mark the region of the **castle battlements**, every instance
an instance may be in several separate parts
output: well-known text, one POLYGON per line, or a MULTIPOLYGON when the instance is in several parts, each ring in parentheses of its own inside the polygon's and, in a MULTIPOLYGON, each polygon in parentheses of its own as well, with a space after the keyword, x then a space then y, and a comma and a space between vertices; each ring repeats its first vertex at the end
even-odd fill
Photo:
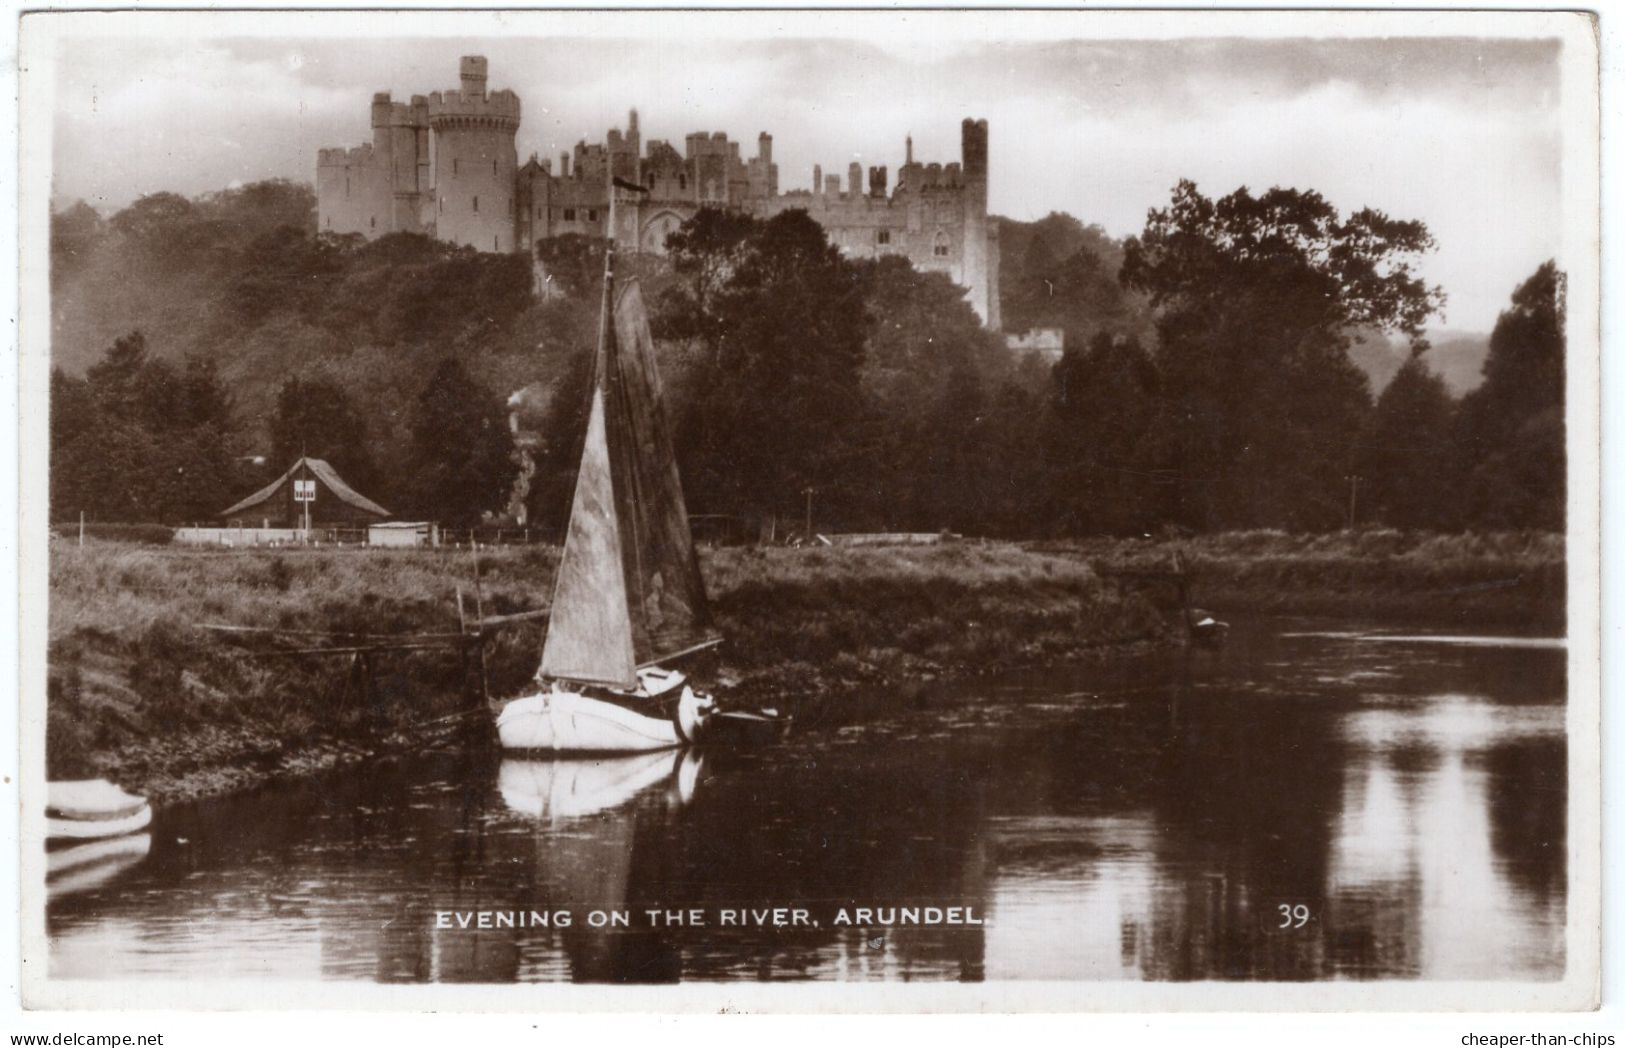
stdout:
POLYGON ((511 90, 488 91, 488 61, 482 56, 462 56, 459 87, 396 102, 386 90, 371 99, 372 144, 318 150, 318 222, 323 231, 378 236, 397 231, 421 232, 484 251, 530 251, 539 240, 567 234, 613 238, 627 250, 663 254, 667 237, 702 207, 724 207, 765 218, 790 210, 805 210, 823 226, 832 243, 851 257, 905 256, 919 269, 941 273, 966 288, 970 303, 991 328, 999 326, 997 229, 987 218, 988 122, 967 117, 961 125, 961 154, 957 162, 916 162, 911 137, 891 186, 888 166, 848 163, 844 178, 814 165, 812 187, 781 192, 771 133, 759 131, 755 157, 741 158, 741 145, 722 131, 695 131, 683 136, 681 155, 673 139, 641 139, 637 110, 631 110, 625 129, 607 128, 601 142, 580 141, 553 162, 534 155, 521 167, 514 143, 521 121, 521 99, 511 90), (611 178, 635 181, 645 192, 617 195, 613 228, 610 223, 611 178))
POLYGON ((431 93, 427 98, 428 121, 431 127, 449 126, 454 123, 464 126, 483 126, 517 131, 521 118, 521 105, 518 96, 509 89, 478 95, 459 91, 431 93))
POLYGON ((371 112, 371 126, 376 129, 382 127, 428 127, 428 108, 425 96, 419 95, 412 96, 411 103, 393 102, 389 92, 382 92, 374 95, 371 112))
POLYGON ((371 143, 365 143, 359 146, 348 148, 339 147, 318 149, 318 166, 364 165, 371 161, 373 154, 373 147, 371 143))

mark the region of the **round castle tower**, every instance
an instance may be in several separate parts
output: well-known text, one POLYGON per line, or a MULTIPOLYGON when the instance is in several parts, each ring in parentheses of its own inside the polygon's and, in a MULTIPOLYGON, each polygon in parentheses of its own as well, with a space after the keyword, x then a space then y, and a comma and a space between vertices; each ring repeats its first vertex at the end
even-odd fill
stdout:
POLYGON ((515 247, 515 221, 514 198, 517 168, 515 137, 520 121, 520 100, 510 89, 487 94, 487 60, 482 56, 464 56, 460 61, 461 89, 428 96, 428 119, 435 136, 434 213, 432 217, 438 239, 487 251, 508 252, 515 247))

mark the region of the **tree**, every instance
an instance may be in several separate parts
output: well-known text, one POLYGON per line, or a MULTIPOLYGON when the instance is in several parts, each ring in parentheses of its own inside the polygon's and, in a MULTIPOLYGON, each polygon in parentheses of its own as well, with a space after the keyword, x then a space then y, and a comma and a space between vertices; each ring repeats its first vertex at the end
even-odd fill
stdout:
POLYGON ((410 479, 406 486, 406 504, 417 514, 458 528, 478 524, 484 514, 501 512, 507 504, 518 470, 503 401, 478 384, 456 357, 447 357, 440 363, 418 397, 411 423, 410 479))
POLYGON ((1050 514, 1067 534, 1137 534, 1153 529, 1159 521, 1168 478, 1161 467, 1166 451, 1157 438, 1167 429, 1160 415, 1159 376, 1153 359, 1134 337, 1114 337, 1102 331, 1085 347, 1068 347, 1053 370, 1049 430, 1043 445, 1053 472, 1054 504, 1050 514))
POLYGON ((699 341, 714 354, 724 334, 718 307, 722 294, 744 260, 750 245, 761 235, 760 223, 747 214, 706 206, 667 237, 667 251, 678 281, 662 298, 654 332, 657 338, 699 341))
POLYGON ((1001 307, 1005 330, 1019 332, 1047 326, 1064 330, 1068 344, 1084 347, 1099 332, 1148 338, 1152 333, 1150 314, 1142 295, 1129 291, 1116 279, 1123 260, 1123 247, 1097 226, 1086 226, 1065 213, 1053 213, 1032 224, 1000 220, 1000 271, 1001 307))
POLYGON ((857 268, 844 259, 806 212, 793 209, 756 225, 743 245, 717 247, 731 256, 728 275, 707 304, 704 288, 688 283, 676 308, 707 318, 694 337, 706 349, 691 379, 692 396, 679 432, 684 476, 699 506, 738 512, 786 512, 799 505, 804 487, 837 488, 850 458, 849 434, 861 413, 860 370, 868 321, 857 268))
POLYGON ((1276 188, 1256 197, 1244 188, 1214 202, 1188 181, 1180 181, 1167 208, 1151 210, 1143 234, 1127 242, 1120 278, 1125 286, 1146 293, 1157 316, 1158 359, 1172 440, 1170 465, 1177 479, 1176 516, 1193 527, 1331 528, 1346 519, 1344 488, 1370 401, 1368 384, 1348 358, 1348 330, 1362 325, 1406 334, 1417 352, 1426 347, 1421 328, 1444 298, 1415 274, 1415 258, 1434 244, 1425 226, 1364 208, 1345 217, 1316 192, 1276 188))
POLYGON ((225 506, 232 491, 233 409, 210 363, 191 359, 182 370, 149 356, 143 335, 135 331, 116 340, 83 381, 73 379, 56 369, 52 378, 51 467, 52 514, 67 519, 82 511, 99 520, 175 522, 206 519, 225 506))
POLYGON ((341 267, 342 250, 334 241, 317 237, 310 231, 294 226, 279 226, 259 235, 245 248, 248 262, 228 293, 229 307, 237 320, 246 326, 254 326, 279 313, 310 314, 332 294, 333 279, 341 267))
POLYGON ((535 249, 536 257, 557 290, 572 299, 595 302, 601 290, 604 265, 605 241, 573 233, 541 239, 535 249))
POLYGON ((105 232, 105 224, 98 212, 80 199, 68 208, 51 213, 50 230, 50 262, 52 283, 56 284, 69 275, 81 271, 105 232))
POLYGON ((87 380, 99 407, 110 416, 131 421, 145 421, 147 402, 145 398, 150 388, 142 380, 147 377, 149 360, 145 336, 139 331, 133 331, 116 339, 100 361, 87 370, 87 380))
POLYGON ((865 304, 872 320, 867 333, 861 377, 862 417, 851 426, 843 442, 852 449, 842 485, 823 503, 882 530, 975 529, 986 511, 979 494, 979 470, 987 390, 1007 359, 1002 344, 984 329, 961 288, 941 273, 917 271, 906 259, 894 255, 857 263, 865 304))
POLYGON ((1484 383, 1463 399, 1457 442, 1467 479, 1465 502, 1468 521, 1481 526, 1563 528, 1566 517, 1566 456, 1564 407, 1566 276, 1549 260, 1513 292, 1511 308, 1501 313, 1494 328, 1483 369, 1484 383))
POLYGON ((1459 479, 1452 442, 1456 406, 1442 380, 1418 357, 1412 357, 1404 364, 1379 397, 1362 446, 1357 471, 1363 483, 1361 501, 1367 508, 1363 515, 1394 527, 1449 529, 1458 522, 1459 479))
POLYGON ((367 443, 367 427, 361 414, 343 389, 326 380, 294 377, 286 380, 279 391, 271 427, 273 468, 280 471, 289 467, 302 456, 324 459, 349 483, 365 494, 375 488, 377 476, 367 443))

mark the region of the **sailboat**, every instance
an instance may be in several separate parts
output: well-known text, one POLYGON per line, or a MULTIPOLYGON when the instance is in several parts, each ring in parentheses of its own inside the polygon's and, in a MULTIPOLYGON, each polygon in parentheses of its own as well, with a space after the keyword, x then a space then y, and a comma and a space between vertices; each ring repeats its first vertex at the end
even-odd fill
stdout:
POLYGON ((635 279, 615 290, 613 241, 606 256, 604 290, 590 410, 566 538, 557 574, 535 692, 507 703, 496 718, 500 743, 506 749, 557 752, 634 752, 670 748, 697 741, 716 709, 715 701, 669 664, 719 644, 694 548, 643 299, 635 279))

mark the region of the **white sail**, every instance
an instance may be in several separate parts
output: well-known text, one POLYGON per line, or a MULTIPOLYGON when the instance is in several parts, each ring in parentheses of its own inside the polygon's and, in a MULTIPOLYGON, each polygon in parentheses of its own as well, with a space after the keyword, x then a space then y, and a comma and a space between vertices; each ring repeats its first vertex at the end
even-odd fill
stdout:
POLYGON ((559 566, 540 670, 541 676, 605 684, 630 689, 638 685, 618 516, 606 433, 604 392, 601 385, 594 390, 580 472, 577 480, 566 541, 559 566))
POLYGON ((606 266, 606 282, 588 425, 564 549, 561 557, 539 676, 633 690, 638 687, 637 669, 716 643, 687 515, 644 303, 635 281, 615 296, 612 255, 606 266))

